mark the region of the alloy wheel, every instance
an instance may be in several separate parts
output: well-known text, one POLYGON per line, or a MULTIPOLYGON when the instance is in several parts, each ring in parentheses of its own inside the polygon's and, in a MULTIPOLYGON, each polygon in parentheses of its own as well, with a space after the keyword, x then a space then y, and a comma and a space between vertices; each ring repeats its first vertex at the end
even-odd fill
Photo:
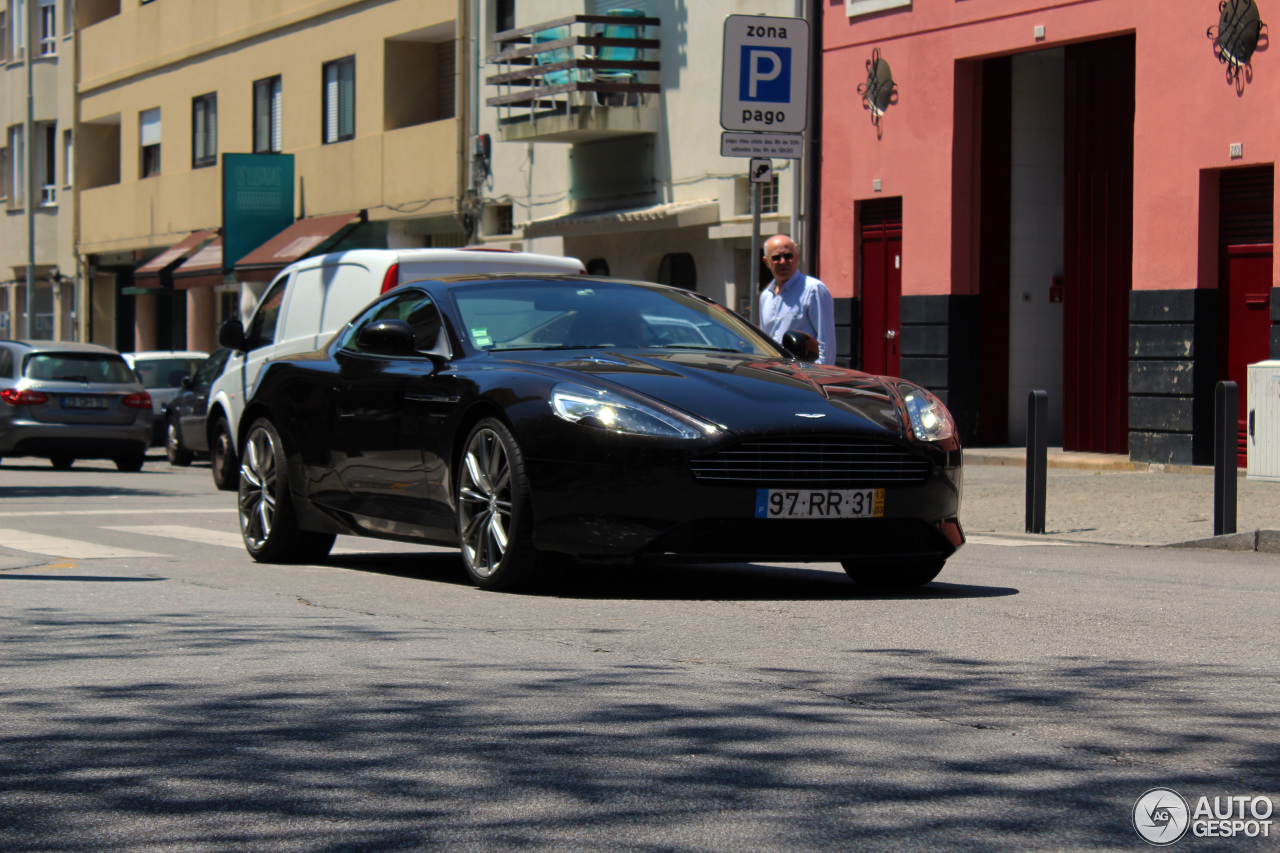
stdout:
POLYGON ((474 434, 464 453, 459 492, 460 525, 462 545, 471 568, 477 576, 488 577, 498 568, 508 548, 512 519, 511 468, 505 446, 499 435, 491 429, 483 429, 474 434))
POLYGON ((254 428, 246 441, 243 460, 240 471, 242 483, 240 491, 239 510, 241 529, 246 540, 255 548, 263 548, 273 529, 276 517, 277 465, 277 454, 273 436, 266 429, 254 428))

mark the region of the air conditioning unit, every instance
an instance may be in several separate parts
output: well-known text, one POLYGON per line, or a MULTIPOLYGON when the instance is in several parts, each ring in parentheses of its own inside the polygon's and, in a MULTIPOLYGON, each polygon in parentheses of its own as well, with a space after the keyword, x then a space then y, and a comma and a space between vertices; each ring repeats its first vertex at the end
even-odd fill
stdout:
POLYGON ((1247 366, 1247 403, 1248 415, 1247 478, 1265 481, 1280 481, 1280 360, 1268 360, 1247 366))

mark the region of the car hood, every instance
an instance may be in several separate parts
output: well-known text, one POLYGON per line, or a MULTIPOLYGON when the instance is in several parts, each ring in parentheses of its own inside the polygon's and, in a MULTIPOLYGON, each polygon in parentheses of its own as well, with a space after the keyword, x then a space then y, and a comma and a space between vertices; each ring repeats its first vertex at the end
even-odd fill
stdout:
POLYGON ((692 352, 685 350, 640 355, 632 351, 575 350, 571 357, 562 352, 535 351, 497 354, 527 369, 535 365, 561 379, 605 386, 619 386, 663 402, 718 425, 732 424, 757 429, 784 427, 816 432, 838 428, 904 435, 897 392, 884 378, 840 367, 815 365, 786 359, 728 352, 692 352))

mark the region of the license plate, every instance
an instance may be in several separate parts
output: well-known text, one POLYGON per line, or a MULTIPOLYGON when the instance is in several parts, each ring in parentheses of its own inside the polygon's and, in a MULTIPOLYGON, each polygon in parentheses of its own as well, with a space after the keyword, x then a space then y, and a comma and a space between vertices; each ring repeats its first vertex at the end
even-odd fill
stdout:
POLYGON ((63 396, 62 401, 63 407, 77 409, 104 409, 108 407, 108 402, 106 398, 89 396, 63 396))
POLYGON ((850 519, 855 518, 884 517, 884 489, 844 490, 798 490, 758 489, 755 507, 755 517, 773 519, 781 518, 850 519))

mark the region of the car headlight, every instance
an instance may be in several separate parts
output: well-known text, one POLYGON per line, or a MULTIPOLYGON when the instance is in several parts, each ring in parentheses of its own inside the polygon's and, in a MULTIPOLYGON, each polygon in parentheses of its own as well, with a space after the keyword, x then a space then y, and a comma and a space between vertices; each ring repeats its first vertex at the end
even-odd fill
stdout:
POLYGON ((655 408, 604 390, 593 389, 573 384, 560 384, 552 389, 550 401, 556 414, 567 421, 613 432, 659 437, 693 439, 715 432, 716 428, 709 424, 694 425, 655 408))
POLYGON ((921 441, 940 441, 953 437, 955 433, 955 423, 947 408, 936 396, 924 389, 905 385, 900 387, 915 436, 921 441))

